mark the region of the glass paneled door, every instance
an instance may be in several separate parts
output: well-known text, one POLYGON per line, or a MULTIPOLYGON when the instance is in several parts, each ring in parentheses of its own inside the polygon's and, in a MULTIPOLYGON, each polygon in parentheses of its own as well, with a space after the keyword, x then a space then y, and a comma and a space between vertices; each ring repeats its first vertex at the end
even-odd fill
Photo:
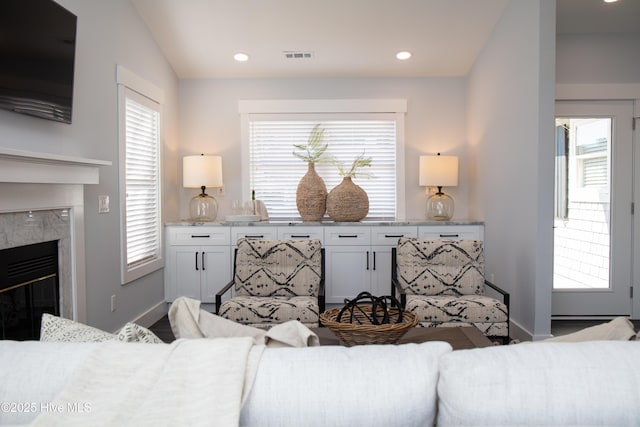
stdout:
POLYGON ((554 253, 553 297, 552 312, 553 316, 572 316, 579 317, 627 315, 631 314, 632 232, 632 182, 633 160, 632 131, 633 103, 621 101, 565 101, 556 103, 556 130, 554 253))

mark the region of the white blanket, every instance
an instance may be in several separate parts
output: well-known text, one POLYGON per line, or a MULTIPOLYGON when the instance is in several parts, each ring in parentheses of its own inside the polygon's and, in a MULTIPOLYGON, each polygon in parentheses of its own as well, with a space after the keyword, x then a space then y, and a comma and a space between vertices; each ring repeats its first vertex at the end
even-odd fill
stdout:
POLYGON ((299 321, 290 321, 273 326, 269 331, 239 324, 206 311, 200 308, 200 301, 184 297, 178 297, 171 306, 168 315, 172 330, 176 338, 209 338, 232 337, 251 337, 256 344, 263 344, 269 347, 296 347, 319 346, 319 341, 317 335, 299 321))
POLYGON ((59 395, 43 409, 34 422, 33 426, 205 426, 237 426, 242 405, 250 390, 264 346, 256 346, 250 337, 234 338, 187 340, 178 340, 169 345, 110 342, 101 343, 88 357, 59 395))

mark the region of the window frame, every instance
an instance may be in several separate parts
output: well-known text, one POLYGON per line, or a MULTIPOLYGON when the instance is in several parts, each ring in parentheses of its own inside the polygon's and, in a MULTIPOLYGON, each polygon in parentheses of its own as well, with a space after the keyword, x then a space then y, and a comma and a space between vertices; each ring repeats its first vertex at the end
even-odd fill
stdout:
POLYGON ((162 145, 163 119, 162 109, 164 98, 164 92, 152 84, 123 67, 118 65, 116 69, 116 79, 118 94, 119 185, 120 219, 121 269, 121 284, 124 285, 160 269, 164 267, 163 235, 162 230, 162 197, 163 193, 162 178, 162 159, 163 149, 162 145), (128 263, 127 225, 126 174, 126 103, 127 97, 157 112, 159 116, 158 121, 157 153, 158 159, 157 171, 158 215, 156 216, 157 250, 154 257, 147 261, 130 265, 128 263))
POLYGON ((364 117, 382 113, 393 118, 396 122, 396 219, 403 219, 406 215, 404 141, 405 137, 404 120, 407 109, 406 99, 307 99, 303 100, 239 100, 238 107, 240 115, 241 137, 241 182, 243 199, 249 199, 251 194, 250 181, 250 123, 251 117, 259 115, 280 115, 284 120, 288 117, 292 119, 300 118, 304 115, 312 115, 317 118, 323 115, 334 118, 342 113, 345 119, 359 115, 364 117))

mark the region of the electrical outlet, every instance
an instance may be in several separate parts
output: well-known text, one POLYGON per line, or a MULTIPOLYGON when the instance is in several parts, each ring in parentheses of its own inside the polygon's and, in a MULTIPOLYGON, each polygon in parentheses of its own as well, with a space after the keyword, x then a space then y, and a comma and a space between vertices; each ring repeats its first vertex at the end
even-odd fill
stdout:
POLYGON ((116 295, 112 295, 111 298, 111 304, 110 306, 111 312, 115 312, 116 308, 116 295))

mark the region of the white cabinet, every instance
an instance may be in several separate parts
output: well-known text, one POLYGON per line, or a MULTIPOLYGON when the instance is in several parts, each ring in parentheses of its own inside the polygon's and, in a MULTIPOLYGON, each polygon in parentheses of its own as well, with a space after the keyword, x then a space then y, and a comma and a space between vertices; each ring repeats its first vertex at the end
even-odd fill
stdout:
POLYGON ((396 245, 399 238, 403 236, 412 237, 417 236, 417 226, 326 226, 325 230, 326 278, 326 303, 343 303, 345 298, 351 299, 361 292, 365 290, 377 296, 390 295, 391 267, 391 248, 396 245))
POLYGON ((402 236, 435 239, 469 239, 484 240, 484 226, 480 223, 458 224, 424 223, 411 225, 375 224, 359 224, 355 225, 329 224, 302 224, 288 225, 264 224, 231 226, 222 224, 218 226, 168 225, 166 231, 165 298, 169 303, 179 296, 187 296, 208 303, 214 303, 216 293, 231 280, 233 269, 233 255, 238 239, 242 238, 294 240, 303 239, 319 239, 325 249, 325 297, 328 304, 342 304, 345 298, 351 299, 364 290, 377 296, 390 295, 391 261, 391 250, 402 236))
POLYGON ((230 228, 225 227, 178 226, 166 228, 166 243, 167 241, 165 272, 165 300, 170 303, 180 296, 186 296, 207 303, 215 302, 215 295, 231 278, 231 269, 230 228))

